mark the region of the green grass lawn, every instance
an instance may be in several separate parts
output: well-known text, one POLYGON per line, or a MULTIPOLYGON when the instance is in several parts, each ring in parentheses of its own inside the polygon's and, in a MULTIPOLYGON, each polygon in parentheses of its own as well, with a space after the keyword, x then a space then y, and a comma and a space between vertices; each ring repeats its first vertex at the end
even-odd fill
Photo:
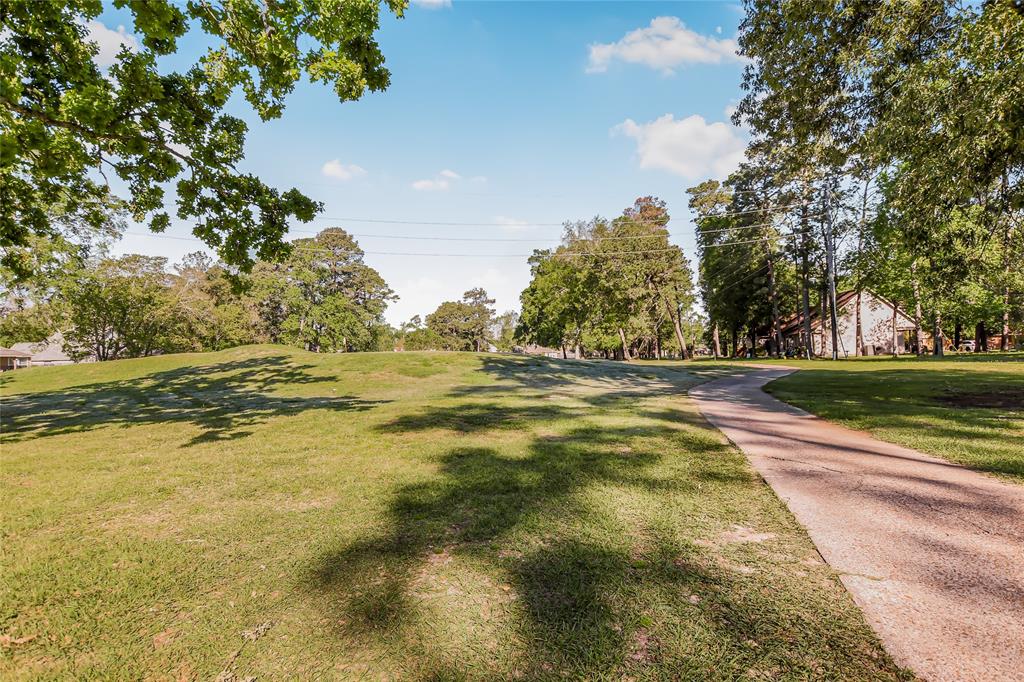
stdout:
POLYGON ((991 353, 950 356, 944 359, 922 358, 868 358, 833 361, 783 361, 802 370, 770 383, 765 389, 780 399, 832 421, 868 432, 881 439, 952 460, 982 471, 1024 482, 1024 355, 991 353))
POLYGON ((0 677, 7 679, 363 679, 906 679, 883 652, 841 585, 785 508, 734 449, 696 413, 684 390, 722 371, 714 365, 634 366, 471 354, 370 354, 321 356, 267 345, 203 355, 184 355, 8 373, 2 377, 2 625, 0 629, 0 677))

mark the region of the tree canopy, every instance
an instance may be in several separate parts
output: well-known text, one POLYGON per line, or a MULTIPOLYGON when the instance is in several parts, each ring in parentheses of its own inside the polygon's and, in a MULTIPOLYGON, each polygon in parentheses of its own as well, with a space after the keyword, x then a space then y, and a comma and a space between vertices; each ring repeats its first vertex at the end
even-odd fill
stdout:
POLYGON ((160 233, 170 225, 169 201, 173 198, 178 219, 195 221, 194 234, 215 249, 224 263, 247 270, 258 260, 277 260, 287 252, 284 240, 289 220, 310 221, 322 206, 294 188, 280 191, 241 169, 247 124, 224 111, 228 100, 238 89, 263 122, 282 116, 286 98, 301 78, 330 85, 342 103, 388 87, 390 76, 374 36, 379 24, 382 5, 401 17, 406 0, 191 0, 183 4, 172 0, 115 0, 114 5, 131 13, 137 45, 123 47, 108 65, 96 63, 100 47, 89 36, 89 25, 104 10, 101 0, 38 1, 5 0, 0 17, 0 244, 4 265, 23 273, 30 265, 9 249, 29 244, 33 235, 53 235, 61 232, 62 220, 98 228, 106 223, 110 198, 109 175, 114 174, 128 189, 123 203, 130 216, 160 233), (194 64, 180 71, 168 69, 164 58, 175 53, 189 31, 204 33, 210 46, 194 64))
POLYGON ((521 296, 522 311, 519 321, 519 337, 526 341, 556 347, 571 347, 579 358, 584 349, 619 354, 628 360, 635 352, 655 356, 670 348, 684 356, 693 344, 683 336, 682 321, 691 311, 694 300, 689 264, 680 248, 669 243, 667 226, 670 219, 664 201, 648 196, 640 198, 619 217, 609 222, 599 217, 589 221, 566 224, 562 245, 553 250, 535 252, 531 258, 532 280, 521 296))
MULTIPOLYGON (((691 207, 697 212, 702 292, 713 323, 743 336, 774 338, 780 313, 805 320, 828 307, 828 291, 836 285, 861 293, 868 287, 914 314, 918 338, 927 317, 937 353, 946 345, 945 327, 952 321, 957 339, 965 322, 976 326, 980 335, 1000 326, 1001 346, 1007 349, 1012 331, 1024 324, 1022 273, 1024 258, 1024 46, 1024 8, 1011 0, 993 0, 968 7, 947 0, 883 3, 748 0, 739 38, 741 55, 749 58, 742 83, 746 92, 733 118, 752 132, 746 163, 734 175, 691 188, 691 207)), ((805 331, 802 346, 812 342, 805 331)))
MULTIPOLYGON (((312 238, 292 242, 289 256, 282 262, 257 261, 252 273, 238 278, 225 265, 200 252, 189 254, 170 271, 165 258, 132 254, 115 258, 100 254, 84 259, 63 259, 64 269, 46 279, 32 277, 33 286, 20 285, 7 290, 21 292, 0 320, 0 342, 41 341, 58 332, 63 336, 66 351, 73 357, 106 360, 168 352, 217 350, 237 345, 262 342, 285 343, 316 352, 392 350, 393 332, 383 319, 387 304, 397 298, 378 273, 363 262, 363 251, 349 234, 338 228, 328 228, 312 238)), ((14 275, 0 271, 7 286, 14 275)))
POLYGON ((446 301, 441 303, 436 310, 426 316, 426 325, 443 350, 471 350, 479 352, 486 349, 491 340, 491 329, 494 323, 494 300, 489 298, 487 292, 481 288, 474 288, 465 292, 460 301, 446 301))

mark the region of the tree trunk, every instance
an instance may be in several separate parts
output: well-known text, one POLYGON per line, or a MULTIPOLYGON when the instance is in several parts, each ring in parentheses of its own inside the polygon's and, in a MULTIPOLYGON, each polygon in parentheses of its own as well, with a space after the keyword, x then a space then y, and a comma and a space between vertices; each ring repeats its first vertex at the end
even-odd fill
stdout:
POLYGON ((864 228, 867 218, 867 208, 870 184, 870 177, 864 181, 861 216, 858 224, 857 247, 856 305, 855 318, 855 357, 863 355, 864 342, 863 337, 861 303, 862 299, 863 283, 861 275, 861 260, 863 249, 864 228))
MULTIPOLYGON (((782 358, 781 343, 781 333, 779 309, 775 289, 774 262, 769 250, 767 258, 768 262, 768 269, 769 299, 772 309, 772 333, 774 350, 776 357, 782 358)), ((766 249, 769 249, 769 245, 765 242, 766 249)))
POLYGON ((899 357, 899 350, 897 332, 897 326, 898 306, 894 305, 893 308, 893 312, 891 320, 892 352, 893 357, 899 357))
POLYGON ((915 260, 911 266, 913 296, 914 300, 914 336, 916 348, 916 354, 919 356, 923 355, 922 330, 922 310, 919 281, 917 277, 917 264, 915 260))
POLYGON ((962 336, 962 328, 963 326, 961 321, 958 318, 955 323, 954 330, 954 349, 959 350, 961 346, 962 336))
POLYGON ((862 293, 858 290, 855 303, 856 307, 855 316, 856 323, 855 340, 855 358, 864 354, 862 350, 864 345, 863 337, 861 305, 862 297, 862 293))
POLYGON ((809 292, 809 252, 810 248, 809 239, 810 229, 809 225, 808 210, 805 188, 805 198, 801 210, 801 230, 803 234, 801 238, 801 263, 803 330, 806 357, 809 359, 815 355, 810 315, 809 292))
POLYGON ((802 302, 802 309, 803 319, 802 323, 804 348, 804 354, 807 359, 811 359, 815 354, 810 315, 809 294, 809 283, 807 277, 807 263, 805 257, 803 263, 802 302))
POLYGON ((1010 313, 1010 239, 1011 228, 1008 220, 1004 234, 1003 255, 1003 266, 1005 282, 1003 290, 1002 313, 1002 324, 1000 344, 1000 351, 1006 352, 1009 351, 1009 343, 1010 327, 1009 323, 1010 313))
MULTIPOLYGON (((1009 351, 1009 337, 1010 333, 1009 320, 1010 298, 1010 288, 1008 283, 1004 288, 1003 295, 1002 330, 1000 344, 1000 350, 1004 352, 1009 351)), ((1005 271, 1006 277, 1009 278, 1009 265, 1007 264, 1005 271)), ((1007 245, 1007 249, 1010 247, 1007 245)))
POLYGON ((713 326, 713 350, 714 356, 716 360, 722 355, 721 350, 719 335, 719 326, 717 320, 713 326))
POLYGON ((687 351, 686 343, 682 332, 678 309, 673 310, 673 307, 667 298, 663 297, 667 313, 672 321, 676 340, 680 347, 681 356, 684 360, 689 358, 687 351))
POLYGON ((626 339, 623 328, 619 327, 618 332, 620 339, 622 347, 623 361, 630 362, 632 358, 630 352, 626 339))
POLYGON ((731 331, 731 348, 732 352, 730 357, 735 357, 738 353, 738 330, 735 326, 731 331))
POLYGON ((837 360, 839 356, 838 343, 838 313, 836 301, 835 279, 836 275, 835 252, 833 228, 831 219, 829 216, 826 237, 827 279, 830 319, 830 332, 832 348, 831 353, 832 360, 837 360))
POLYGON ((942 325, 941 313, 937 308, 934 315, 933 330, 933 355, 941 358, 944 354, 944 345, 941 325, 942 325))
POLYGON ((828 319, 828 303, 827 286, 823 286, 820 296, 820 321, 819 325, 820 337, 820 355, 824 358, 826 345, 826 331, 828 327, 827 321, 828 319))
POLYGON ((975 352, 988 352, 988 335, 985 321, 979 321, 976 326, 975 331, 975 352))

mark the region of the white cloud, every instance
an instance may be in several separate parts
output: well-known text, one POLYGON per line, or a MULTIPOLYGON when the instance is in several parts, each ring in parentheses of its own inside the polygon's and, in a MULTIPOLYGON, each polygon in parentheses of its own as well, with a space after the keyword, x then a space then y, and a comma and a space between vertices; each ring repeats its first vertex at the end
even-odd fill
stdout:
POLYGON ((722 26, 716 26, 715 30, 717 34, 721 35, 723 31, 722 26))
POLYGON ((343 181, 347 181, 364 175, 368 172, 356 164, 342 164, 338 158, 327 162, 321 167, 321 173, 325 176, 343 181))
POLYGON ((451 0, 412 0, 412 4, 428 9, 439 9, 451 7, 451 0))
POLYGON ((446 179, 423 179, 415 181, 411 184, 412 188, 418 191, 444 191, 450 189, 450 182, 446 179))
POLYGON ((504 216, 495 216, 494 222, 506 228, 513 229, 520 229, 529 226, 529 222, 504 216))
POLYGON ((605 73, 612 61, 619 60, 630 63, 642 64, 669 74, 673 72, 674 67, 690 64, 716 64, 733 61, 743 61, 737 54, 738 45, 735 40, 704 36, 688 29, 678 17, 656 17, 649 26, 631 31, 615 43, 595 43, 590 46, 587 73, 605 73))
POLYGON ((442 169, 434 178, 417 180, 411 183, 412 188, 418 191, 445 191, 451 188, 453 183, 462 180, 462 176, 453 170, 447 169, 442 169))
POLYGON ((667 170, 688 179, 702 179, 710 176, 722 178, 737 168, 743 159, 746 143, 735 127, 723 122, 708 123, 700 115, 693 115, 676 121, 672 114, 666 114, 648 123, 637 123, 630 118, 612 129, 612 134, 622 134, 636 141, 638 158, 641 167, 667 170))
POLYGON ((110 66, 116 61, 116 57, 123 45, 133 52, 138 51, 139 45, 135 37, 126 31, 124 25, 119 25, 116 31, 110 29, 98 20, 91 20, 85 25, 88 32, 87 39, 99 44, 99 51, 94 60, 98 66, 105 67, 110 66))

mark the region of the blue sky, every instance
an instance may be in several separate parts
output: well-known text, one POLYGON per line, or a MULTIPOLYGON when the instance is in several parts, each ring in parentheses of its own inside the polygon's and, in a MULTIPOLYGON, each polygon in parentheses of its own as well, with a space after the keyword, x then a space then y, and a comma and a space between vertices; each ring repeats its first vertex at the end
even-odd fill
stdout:
MULTIPOLYGON (((463 2, 414 4, 401 21, 387 15, 378 36, 393 78, 390 89, 341 105, 328 87, 302 83, 289 99, 283 118, 264 124, 240 100, 231 109, 250 124, 244 167, 278 188, 296 187, 325 204, 324 214, 313 224, 296 224, 293 236, 336 225, 354 233, 367 254, 366 261, 380 271, 401 299, 386 314, 392 324, 431 312, 441 300, 458 298, 468 287, 483 286, 497 299, 499 311, 518 308, 518 294, 530 279, 526 253, 557 243, 562 221, 618 214, 638 196, 652 194, 669 202, 674 238, 693 257, 693 227, 687 212, 685 189, 708 177, 723 177, 741 158, 745 134, 729 124, 727 110, 740 96, 741 61, 734 55, 736 28, 743 15, 737 4, 721 2, 463 2), (469 227, 412 223, 477 223, 469 227), (523 241, 446 241, 461 238, 523 241), (387 236, 434 238, 428 240, 392 239, 387 236), (408 222, 358 222, 354 218, 408 222), (392 254, 463 254, 437 256, 392 254)), ((145 230, 133 226, 115 250, 164 255, 173 261, 202 244, 139 234, 145 230)), ((132 39, 129 16, 114 10, 101 15, 92 30, 103 47, 132 39)), ((198 58, 203 43, 191 38, 175 58, 183 65, 198 58)), ((192 231, 188 224, 175 223, 166 235, 187 239, 192 231)))

